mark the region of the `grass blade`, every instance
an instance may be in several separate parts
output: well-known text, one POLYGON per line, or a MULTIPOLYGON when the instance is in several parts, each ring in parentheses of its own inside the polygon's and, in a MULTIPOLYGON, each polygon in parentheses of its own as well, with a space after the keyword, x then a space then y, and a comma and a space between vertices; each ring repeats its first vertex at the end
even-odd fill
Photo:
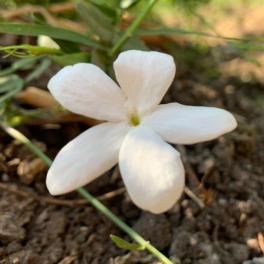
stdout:
POLYGON ((76 32, 65 29, 55 27, 45 24, 29 24, 9 23, 0 23, 0 33, 12 34, 19 35, 30 36, 34 36, 45 35, 55 39, 65 40, 76 43, 83 44, 93 47, 98 48, 102 48, 102 46, 97 42, 91 39, 87 38, 87 37, 76 32))

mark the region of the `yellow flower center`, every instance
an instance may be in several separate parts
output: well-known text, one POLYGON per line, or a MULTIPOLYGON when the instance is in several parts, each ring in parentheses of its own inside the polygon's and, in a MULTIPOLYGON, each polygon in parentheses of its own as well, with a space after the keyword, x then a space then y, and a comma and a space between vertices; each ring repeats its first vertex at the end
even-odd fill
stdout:
POLYGON ((130 124, 133 126, 138 126, 140 123, 140 119, 137 113, 132 113, 130 116, 130 124))

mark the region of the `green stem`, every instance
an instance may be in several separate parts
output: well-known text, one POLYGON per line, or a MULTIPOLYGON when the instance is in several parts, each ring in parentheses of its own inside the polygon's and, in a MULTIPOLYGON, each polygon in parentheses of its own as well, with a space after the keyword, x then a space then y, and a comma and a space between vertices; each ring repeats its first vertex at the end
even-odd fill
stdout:
POLYGON ((158 1, 156 0, 149 0, 144 9, 139 14, 132 23, 116 42, 114 46, 112 48, 109 53, 110 57, 116 56, 115 55, 125 43, 133 34, 145 17, 149 12, 155 4, 158 1))
POLYGON ((9 126, 3 125, 5 124, 0 124, 1 128, 8 134, 12 137, 20 142, 30 149, 33 153, 41 159, 45 163, 49 166, 51 166, 52 162, 52 160, 47 156, 35 145, 25 136, 22 133, 15 129, 9 126))
MULTIPOLYGON (((82 195, 85 199, 99 211, 106 216, 122 230, 126 233, 140 245, 147 249, 151 253, 159 259, 165 264, 174 264, 169 259, 142 237, 129 226, 125 223, 117 216, 113 213, 98 200, 87 191, 83 188, 77 189, 78 193, 82 195)), ((20 142, 30 149, 33 153, 41 159, 50 167, 53 161, 47 156, 35 145, 26 137, 20 132, 12 127, 0 124, 3 130, 12 137, 20 142)))

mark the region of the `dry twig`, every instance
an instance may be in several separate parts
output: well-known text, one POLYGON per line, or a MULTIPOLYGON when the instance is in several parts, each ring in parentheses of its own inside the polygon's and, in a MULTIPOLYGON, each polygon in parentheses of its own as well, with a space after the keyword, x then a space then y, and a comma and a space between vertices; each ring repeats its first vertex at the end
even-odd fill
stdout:
POLYGON ((190 181, 199 189, 199 188, 203 188, 203 187, 195 172, 192 167, 187 158, 187 155, 186 150, 184 146, 177 146, 178 150, 180 151, 181 155, 184 165, 186 171, 188 176, 189 176, 190 181))
MULTIPOLYGON (((20 190, 18 190, 17 186, 12 185, 5 183, 1 183, 0 181, 0 189, 3 191, 9 192, 18 196, 25 198, 30 198, 36 201, 49 204, 63 206, 68 206, 72 207, 77 206, 84 205, 88 203, 88 201, 84 199, 76 199, 72 200, 62 199, 53 198, 45 196, 40 196, 32 192, 20 190)), ((124 193, 125 188, 121 188, 114 191, 109 192, 97 197, 97 199, 102 200, 106 200, 114 197, 123 193, 124 193)))
POLYGON ((85 30, 84 26, 79 23, 75 22, 65 19, 61 18, 57 18, 50 13, 61 13, 73 10, 74 8, 74 3, 67 3, 65 4, 60 4, 52 5, 48 8, 45 8, 41 6, 33 5, 25 5, 14 10, 2 10, 1 13, 1 17, 5 20, 10 20, 14 21, 15 18, 20 18, 25 15, 27 15, 31 13, 38 13, 42 15, 44 17, 48 24, 49 24, 56 27, 60 27, 73 30, 84 34, 85 30))
POLYGON ((258 233, 258 243, 261 250, 264 255, 264 235, 262 233, 258 233))
MULTIPOLYGON (((25 104, 32 106, 36 108, 52 109, 56 109, 60 106, 55 99, 51 95, 49 92, 36 87, 29 87, 19 93, 16 97, 19 101, 25 104)), ((92 126, 97 124, 100 122, 93 119, 75 114, 67 112, 59 113, 54 114, 48 118, 38 117, 31 118, 26 120, 26 123, 30 125, 38 125, 50 123, 54 123, 75 122, 81 122, 87 125, 92 126)))
POLYGON ((201 199, 197 196, 186 186, 185 185, 184 191, 192 200, 196 202, 198 206, 202 209, 206 206, 205 205, 201 199))

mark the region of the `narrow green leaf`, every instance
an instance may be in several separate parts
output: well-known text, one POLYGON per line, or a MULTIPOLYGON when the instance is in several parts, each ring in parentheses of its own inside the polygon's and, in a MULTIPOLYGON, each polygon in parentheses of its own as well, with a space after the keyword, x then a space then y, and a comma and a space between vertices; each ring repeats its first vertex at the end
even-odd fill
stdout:
POLYGON ((60 47, 61 50, 65 53, 75 53, 80 52, 79 44, 68 41, 64 40, 56 40, 56 42, 60 47))
POLYGON ((106 15, 112 18, 113 19, 115 19, 118 13, 116 5, 115 7, 110 7, 112 6, 108 5, 108 2, 104 2, 96 0, 90 0, 91 3, 96 6, 106 15))
POLYGON ((232 42, 231 45, 236 49, 238 49, 244 51, 264 51, 264 45, 259 43, 257 44, 245 42, 246 43, 236 42, 232 42))
POLYGON ((125 9, 127 10, 132 8, 138 4, 139 2, 140 4, 140 0, 132 0, 128 1, 121 1, 121 8, 125 9))
POLYGON ((73 64, 81 62, 90 62, 91 60, 91 55, 87 53, 81 52, 77 53, 76 53, 61 55, 57 55, 51 56, 51 59, 56 63, 62 66, 72 65, 73 64))
POLYGON ((41 76, 49 67, 51 63, 51 62, 49 58, 44 58, 41 62, 26 78, 26 82, 29 82, 41 76))
POLYGON ((20 45, 14 45, 10 46, 0 47, 0 51, 6 52, 5 53, 8 55, 10 55, 22 58, 40 56, 45 55, 56 54, 60 54, 62 53, 60 49, 48 48, 47 47, 35 46, 27 44, 24 44, 20 45))
POLYGON ((8 78, 7 79, 5 82, 1 83, 0 84, 0 93, 5 93, 15 89, 15 88, 19 86, 22 80, 22 79, 15 75, 8 78))
POLYGON ((18 70, 25 70, 29 69, 34 66, 35 62, 36 64, 37 58, 35 57, 31 58, 25 58, 18 60, 15 62, 9 67, 0 71, 0 77, 8 75, 13 73, 17 71, 18 70))
POLYGON ((10 91, 4 95, 0 97, 0 105, 3 103, 7 100, 15 96, 22 88, 18 88, 20 87, 16 88, 10 91))
POLYGON ((110 41, 112 38, 112 27, 113 21, 110 17, 106 15, 96 6, 91 3, 87 3, 83 1, 78 1, 76 5, 76 9, 80 16, 86 23, 89 29, 95 34, 105 41, 110 41))
POLYGON ((253 41, 263 42, 264 40, 264 38, 252 38, 244 39, 242 38, 228 37, 217 35, 210 34, 205 32, 195 31, 191 31, 179 28, 168 28, 164 27, 166 28, 148 29, 140 29, 135 33, 140 36, 144 35, 145 36, 155 36, 159 35, 161 36, 180 35, 190 35, 207 37, 212 38, 216 38, 231 41, 236 41, 245 42, 250 41, 255 42, 253 41))
POLYGON ((102 51, 98 50, 93 50, 91 54, 91 63, 95 64, 96 65, 102 69, 103 71, 107 71, 107 58, 106 54, 102 51))
POLYGON ((133 21, 128 27, 124 33, 118 38, 112 47, 108 50, 108 54, 110 57, 114 57, 120 50, 124 45, 127 41, 127 40, 131 38, 138 29, 141 23, 147 15, 155 5, 158 1, 159 0, 148 0, 142 9, 138 14, 133 21))
POLYGON ((133 49, 147 51, 150 49, 145 45, 146 44, 137 37, 133 37, 129 39, 123 47, 123 50, 128 50, 133 49))
POLYGON ((98 48, 102 48, 102 46, 97 42, 91 39, 87 38, 87 37, 76 32, 74 32, 70 30, 59 28, 48 25, 38 24, 28 24, 8 23, 0 23, 0 33, 14 34, 17 35, 33 36, 46 35, 52 38, 57 39, 65 40, 76 43, 83 44, 93 47, 98 48))
POLYGON ((134 251, 145 250, 145 246, 144 246, 137 244, 130 243, 115 235, 110 235, 111 240, 114 242, 117 247, 128 250, 134 251))
POLYGON ((7 100, 13 97, 23 88, 24 82, 22 79, 18 78, 17 79, 17 80, 13 82, 12 86, 9 92, 0 97, 0 105, 1 105, 7 100))
POLYGON ((181 35, 185 35, 198 36, 212 38, 221 39, 227 41, 234 47, 237 49, 240 49, 244 51, 263 51, 264 49, 264 38, 260 37, 252 38, 241 38, 227 37, 219 35, 215 35, 204 32, 196 31, 190 31, 178 28, 161 28, 157 29, 140 29, 135 33, 139 36, 155 36, 159 35, 162 36, 181 35))

